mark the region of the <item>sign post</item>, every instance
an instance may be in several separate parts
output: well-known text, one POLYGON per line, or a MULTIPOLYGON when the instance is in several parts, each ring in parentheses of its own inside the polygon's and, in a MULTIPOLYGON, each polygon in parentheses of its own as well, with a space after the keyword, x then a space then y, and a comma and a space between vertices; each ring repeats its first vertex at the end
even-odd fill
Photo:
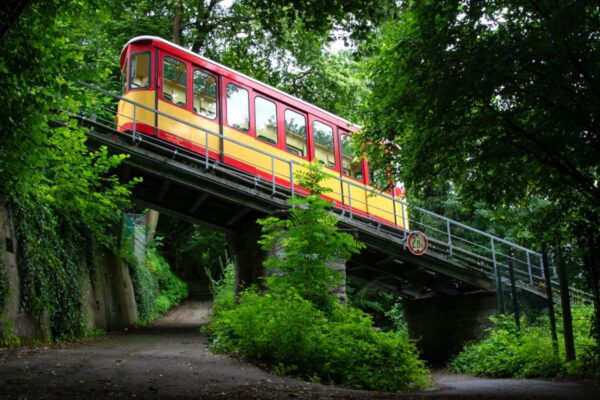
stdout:
POLYGON ((415 255, 423 255, 427 251, 428 247, 428 242, 427 238, 425 234, 419 231, 413 231, 408 235, 407 240, 408 248, 411 253, 415 255))

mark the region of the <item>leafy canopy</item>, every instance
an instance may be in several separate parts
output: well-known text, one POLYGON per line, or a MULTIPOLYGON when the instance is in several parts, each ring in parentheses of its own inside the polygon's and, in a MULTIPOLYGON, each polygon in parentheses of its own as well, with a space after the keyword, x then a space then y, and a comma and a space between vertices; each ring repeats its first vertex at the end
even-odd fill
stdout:
POLYGON ((0 42, 0 85, 3 89, 0 111, 0 193, 17 202, 25 198, 46 203, 65 220, 94 232, 94 240, 109 241, 106 221, 111 221, 121 207, 128 203, 129 186, 120 184, 116 178, 109 175, 109 171, 123 160, 124 156, 108 154, 105 148, 94 151, 87 150, 85 132, 71 116, 77 112, 82 104, 91 101, 74 82, 78 79, 101 79, 108 75, 109 70, 88 68, 80 41, 87 13, 94 14, 97 10, 84 2, 46 0, 30 4, 0 42))
POLYGON ((386 158, 400 163, 402 180, 416 188, 452 180, 463 195, 492 202, 510 202, 537 194, 555 200, 584 203, 588 209, 600 207, 600 188, 597 184, 600 161, 599 117, 600 107, 600 45, 597 36, 600 25, 600 11, 594 2, 558 2, 544 1, 520 3, 492 0, 473 2, 406 2, 400 17, 384 26, 374 47, 380 50, 365 65, 373 91, 363 110, 365 126, 363 140, 370 143, 381 143, 384 138, 400 144, 401 153, 383 152, 379 146, 370 146, 370 156, 375 159, 386 158))

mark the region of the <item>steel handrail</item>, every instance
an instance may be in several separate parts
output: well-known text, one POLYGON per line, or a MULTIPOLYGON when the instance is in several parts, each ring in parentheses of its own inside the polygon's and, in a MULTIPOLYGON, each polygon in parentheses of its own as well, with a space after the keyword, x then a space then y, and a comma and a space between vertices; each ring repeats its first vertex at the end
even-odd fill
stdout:
MULTIPOLYGON (((456 243, 464 242, 492 253, 491 263, 491 267, 494 271, 499 263, 497 257, 515 260, 517 265, 524 264, 528 269, 514 269, 529 278, 530 283, 543 281, 543 267, 540 253, 439 214, 420 207, 411 205, 406 201, 371 188, 365 187, 349 179, 327 173, 328 178, 339 182, 340 192, 333 192, 341 197, 343 204, 348 197, 349 216, 352 220, 355 216, 352 211, 352 201, 358 201, 345 194, 344 186, 347 186, 349 194, 352 187, 366 191, 365 202, 357 202, 372 208, 381 210, 388 214, 393 214, 394 223, 385 224, 400 231, 405 242, 408 230, 403 228, 408 224, 424 226, 444 236, 448 247, 448 253, 451 257, 454 249, 480 257, 479 254, 466 250, 456 243), (426 224, 413 218, 405 218, 405 209, 421 212, 446 226, 444 230, 426 224), (490 241, 489 247, 455 234, 452 230, 453 226, 458 227, 490 241), (370 204, 368 200, 372 193, 391 202, 394 209, 393 213, 370 204), (522 251, 528 260, 524 262, 513 255, 504 254, 495 249, 495 244, 501 244, 511 247, 511 252, 522 251), (533 273, 533 269, 541 271, 540 277, 533 273), (531 260, 532 256, 538 259, 538 264, 531 260), (398 226, 399 221, 403 222, 402 227, 398 226)), ((208 168, 209 135, 248 149, 256 153, 271 159, 270 167, 272 193, 275 194, 277 186, 290 190, 292 201, 296 194, 294 182, 294 167, 303 167, 303 163, 281 157, 197 125, 115 94, 93 85, 79 81, 81 85, 87 88, 132 105, 134 109, 133 121, 134 127, 133 136, 136 140, 135 126, 137 122, 136 117, 137 108, 142 109, 192 128, 204 133, 205 145, 192 141, 193 144, 206 147, 205 155, 187 151, 196 156, 204 156, 208 168), (287 177, 290 183, 290 188, 276 184, 276 176, 286 178, 285 174, 275 172, 275 165, 276 161, 289 165, 289 173, 287 177)), ((270 172, 268 168, 260 167, 266 173, 270 172)), ((249 163, 255 167, 260 165, 249 163)), ((132 119, 128 114, 125 118, 132 119)), ((219 164, 218 159, 213 162, 219 164)), ((382 225, 379 221, 378 228, 382 225)))

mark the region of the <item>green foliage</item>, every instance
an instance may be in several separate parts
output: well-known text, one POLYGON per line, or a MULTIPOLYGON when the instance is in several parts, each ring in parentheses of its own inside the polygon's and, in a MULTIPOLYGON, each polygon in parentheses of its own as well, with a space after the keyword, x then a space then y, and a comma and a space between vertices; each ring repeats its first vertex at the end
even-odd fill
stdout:
POLYGON ((15 332, 13 327, 11 321, 5 319, 0 316, 0 347, 6 347, 10 348, 17 347, 21 344, 21 340, 15 332))
POLYGON ((267 294, 262 294, 251 288, 241 294, 238 305, 233 305, 233 275, 231 269, 226 270, 222 282, 215 285, 215 310, 209 330, 213 333, 212 345, 215 350, 225 352, 237 352, 273 365, 277 373, 301 376, 313 381, 338 383, 357 388, 388 390, 403 390, 423 387, 427 381, 427 370, 418 358, 415 348, 405 333, 381 332, 374 328, 370 317, 358 309, 342 305, 330 294, 340 277, 326 265, 331 262, 343 262, 362 247, 351 235, 337 231, 337 219, 327 212, 330 204, 319 196, 326 191, 319 184, 324 178, 318 167, 311 166, 297 178, 310 191, 310 195, 296 203, 287 220, 271 217, 259 222, 263 225, 263 236, 261 242, 265 249, 276 253, 265 262, 265 266, 276 271, 266 279, 267 294))
POLYGON ((91 13, 86 2, 45 0, 30 4, 0 43, 0 85, 5 88, 0 109, 0 123, 3 127, 0 137, 0 185, 2 194, 17 199, 33 191, 56 210, 61 210, 63 219, 72 219, 95 231, 95 236, 106 237, 102 221, 110 217, 123 204, 128 194, 127 188, 105 173, 122 160, 123 156, 109 156, 104 148, 92 153, 85 146, 85 133, 69 115, 75 113, 82 102, 89 101, 74 82, 78 79, 103 79, 107 71, 88 69, 74 32, 82 32, 79 28, 89 26, 85 16, 91 13))
POLYGON ((174 306, 180 303, 180 301, 188 296, 188 288, 186 284, 172 272, 168 263, 159 253, 155 247, 152 247, 146 254, 145 263, 147 268, 155 278, 158 286, 159 295, 157 299, 157 310, 160 315, 165 313, 174 306))
POLYGON ((349 304, 361 310, 370 315, 373 320, 374 325, 381 329, 398 331, 405 330, 406 326, 403 316, 402 305, 402 301, 400 297, 378 287, 372 282, 365 282, 356 278, 351 277, 347 277, 346 287, 349 304))
POLYGON ((500 317, 491 317, 495 327, 488 330, 489 337, 481 342, 469 345, 452 361, 451 368, 458 372, 497 377, 545 377, 556 376, 560 368, 560 360, 552 351, 552 343, 547 327, 539 325, 529 325, 523 317, 521 321, 522 331, 520 335, 516 330, 514 321, 511 316, 502 316, 500 317))
POLYGON ((161 252, 169 262, 173 270, 180 276, 193 278, 208 281, 210 276, 220 273, 221 267, 221 259, 226 256, 227 240, 223 234, 203 227, 196 224, 191 224, 162 214, 157 229, 157 234, 167 238, 162 245, 161 252))
MULTIPOLYGON (((367 61, 366 69, 373 84, 373 92, 364 109, 365 134, 370 143, 379 143, 384 137, 401 145, 403 151, 399 154, 403 181, 412 186, 422 187, 452 180, 464 195, 495 202, 529 198, 533 193, 555 199, 578 200, 597 207, 600 203, 600 191, 595 184, 600 160, 597 150, 591 143, 597 143, 598 133, 594 121, 598 118, 599 100, 595 93, 598 82, 597 66, 600 61, 600 47, 593 34, 600 26, 600 14, 593 3, 581 2, 555 4, 547 1, 528 3, 492 0, 476 2, 406 2, 400 17, 386 25, 374 46, 379 53, 367 61)), ((374 159, 387 154, 372 146, 374 159)))
POLYGON ((15 212, 16 230, 18 241, 18 259, 21 276, 23 305, 27 311, 41 322, 49 325, 44 327, 46 337, 56 339, 79 336, 83 333, 82 284, 81 279, 87 264, 86 254, 91 250, 92 242, 84 236, 90 232, 81 231, 69 221, 64 220, 55 214, 49 203, 37 198, 23 197, 11 206, 15 212))
POLYGON ((158 285, 153 274, 147 269, 145 265, 136 261, 130 262, 129 265, 132 282, 138 315, 138 320, 142 323, 148 322, 160 316, 157 310, 156 300, 159 295, 158 285))
POLYGON ((99 328, 96 328, 92 329, 86 329, 83 336, 86 338, 94 338, 104 336, 107 334, 107 331, 103 329, 99 328))
POLYGON ((213 295, 213 303, 212 314, 214 319, 218 319, 221 313, 234 308, 235 304, 234 292, 235 280, 235 273, 233 264, 229 261, 223 269, 222 276, 218 279, 213 279, 211 275, 210 288, 213 295))
MULTIPOLYGON (((494 377, 512 377, 519 378, 568 376, 582 378, 599 378, 597 368, 600 364, 598 356, 594 351, 594 341, 590 334, 592 307, 573 308, 573 324, 576 348, 578 359, 574 362, 567 362, 563 360, 552 351, 553 347, 550 335, 549 323, 547 318, 542 318, 534 323, 529 323, 525 318, 521 319, 521 331, 517 333, 513 317, 509 315, 490 318, 495 325, 488 330, 488 337, 480 342, 468 345, 462 351, 450 364, 451 369, 458 372, 494 377)), ((564 343, 561 330, 559 329, 559 353, 564 355, 564 343)), ((562 326, 560 319, 557 327, 562 326)))
POLYGON ((417 358, 414 344, 409 341, 406 335, 374 330, 370 317, 356 309, 336 304, 330 312, 330 316, 319 310, 293 290, 283 294, 268 293, 263 295, 250 290, 242 293, 238 307, 220 313, 211 325, 213 335, 213 348, 218 351, 237 352, 275 365, 278 372, 307 378, 313 381, 341 384, 356 388, 386 390, 404 390, 423 388, 427 381, 427 371, 422 361, 417 358))
POLYGON ((168 263, 160 254, 156 245, 150 245, 146 252, 144 264, 135 261, 129 263, 132 281, 138 314, 138 318, 141 323, 146 323, 164 314, 188 296, 188 288, 186 284, 172 272, 168 263))
POLYGON ((304 198, 298 198, 287 219, 271 217, 257 221, 263 228, 263 236, 259 242, 266 251, 270 251, 273 255, 266 260, 264 266, 274 271, 274 274, 266 278, 267 287, 274 292, 285 292, 292 286, 301 297, 312 302, 320 309, 327 309, 335 301, 330 291, 339 283, 341 277, 339 273, 329 268, 328 264, 345 261, 353 254, 359 252, 365 245, 356 241, 352 235, 337 230, 337 218, 328 211, 331 204, 320 196, 327 191, 319 185, 326 177, 317 165, 309 165, 306 171, 301 171, 296 178, 299 184, 309 190, 310 194, 304 198))

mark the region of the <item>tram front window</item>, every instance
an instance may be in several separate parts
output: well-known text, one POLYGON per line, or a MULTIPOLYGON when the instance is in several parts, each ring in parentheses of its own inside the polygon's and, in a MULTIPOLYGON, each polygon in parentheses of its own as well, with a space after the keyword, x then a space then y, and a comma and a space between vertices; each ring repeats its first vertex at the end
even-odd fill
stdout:
POLYGON ((135 89, 148 88, 150 81, 149 77, 150 75, 150 53, 136 53, 131 56, 131 67, 129 79, 129 83, 130 89, 135 89))

